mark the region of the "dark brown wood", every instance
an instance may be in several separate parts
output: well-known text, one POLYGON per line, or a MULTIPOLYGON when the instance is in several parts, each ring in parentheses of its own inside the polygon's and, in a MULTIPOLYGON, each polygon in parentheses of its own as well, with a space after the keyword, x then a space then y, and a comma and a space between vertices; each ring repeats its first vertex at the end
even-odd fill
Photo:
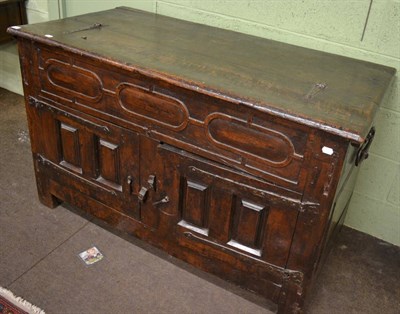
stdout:
POLYGON ((9 30, 18 38, 26 104, 39 197, 46 206, 53 207, 64 201, 84 209, 114 226, 146 241, 191 264, 263 295, 278 304, 278 313, 301 313, 308 293, 333 238, 343 222, 357 174, 356 160, 366 156, 370 137, 366 138, 377 108, 394 74, 390 68, 147 13, 125 8, 118 9, 9 30))
POLYGON ((14 38, 11 35, 7 33, 7 29, 9 26, 25 24, 27 23, 27 16, 25 4, 26 0, 0 0, 0 44, 10 41, 14 38))

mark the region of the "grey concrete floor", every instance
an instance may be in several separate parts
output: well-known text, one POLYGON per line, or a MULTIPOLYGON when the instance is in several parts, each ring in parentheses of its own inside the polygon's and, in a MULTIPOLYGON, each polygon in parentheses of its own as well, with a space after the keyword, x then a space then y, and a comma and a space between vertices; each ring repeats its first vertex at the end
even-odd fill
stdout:
MULTIPOLYGON (((81 211, 64 204, 52 210, 40 204, 37 198, 23 98, 0 88, 0 270, 0 286, 7 288, 50 313, 255 313, 271 313, 272 305, 260 297, 198 270, 122 233, 113 232, 106 225, 81 211), (98 246, 105 256, 103 260, 91 266, 86 266, 78 257, 78 253, 94 245, 98 246)), ((309 302, 308 313, 400 313, 400 248, 348 228, 344 227, 319 277, 309 302)))

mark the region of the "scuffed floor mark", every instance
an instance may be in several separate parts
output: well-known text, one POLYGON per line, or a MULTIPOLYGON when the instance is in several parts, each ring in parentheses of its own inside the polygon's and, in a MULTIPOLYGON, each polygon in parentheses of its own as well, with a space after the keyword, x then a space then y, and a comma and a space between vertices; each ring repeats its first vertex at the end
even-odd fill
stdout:
POLYGON ((18 133, 18 141, 22 143, 27 143, 29 144, 30 142, 29 133, 25 130, 19 130, 18 133))

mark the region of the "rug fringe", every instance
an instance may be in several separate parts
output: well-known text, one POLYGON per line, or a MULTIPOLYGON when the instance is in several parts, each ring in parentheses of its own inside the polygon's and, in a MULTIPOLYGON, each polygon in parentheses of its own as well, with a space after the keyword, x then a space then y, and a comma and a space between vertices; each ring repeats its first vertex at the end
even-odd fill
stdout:
POLYGON ((15 296, 12 292, 4 288, 0 287, 0 295, 1 295, 6 298, 11 302, 17 305, 18 306, 23 307, 23 311, 24 310, 31 314, 46 314, 43 310, 27 301, 20 297, 15 296))

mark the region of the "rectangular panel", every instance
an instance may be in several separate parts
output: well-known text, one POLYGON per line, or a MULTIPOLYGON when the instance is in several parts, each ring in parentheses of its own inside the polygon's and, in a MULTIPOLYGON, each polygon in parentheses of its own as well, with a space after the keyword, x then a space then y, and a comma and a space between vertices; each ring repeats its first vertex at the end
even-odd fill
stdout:
POLYGON ((79 137, 79 130, 76 128, 66 124, 60 121, 60 136, 61 150, 62 156, 60 164, 72 170, 77 172, 82 173, 81 162, 81 155, 79 137))
POLYGON ((235 197, 236 199, 233 220, 231 230, 231 240, 228 244, 256 255, 262 255, 260 250, 262 243, 263 231, 264 227, 266 212, 265 206, 253 203, 253 202, 235 197))
POLYGON ((114 144, 103 139, 98 139, 98 150, 97 154, 98 162, 98 181, 111 186, 115 188, 120 188, 121 183, 120 180, 120 150, 118 145, 114 144))
MULTIPOLYGON (((165 191, 172 201, 162 209, 169 211, 171 224, 178 222, 177 232, 196 239, 201 242, 210 244, 236 254, 240 254, 248 257, 250 253, 253 258, 259 259, 281 267, 285 267, 301 202, 298 195, 292 195, 285 191, 272 192, 269 186, 255 178, 201 158, 165 144, 159 147, 161 159, 157 160, 164 172, 160 177, 164 182, 161 189, 165 191), (172 209, 179 202, 180 216, 173 213, 172 209), (172 171, 177 180, 166 179, 172 171), (207 223, 202 225, 204 213, 206 213, 207 223)), ((198 246, 199 251, 204 247, 198 246)))
POLYGON ((187 179, 183 179, 183 198, 181 208, 182 219, 183 219, 180 223, 180 225, 193 230, 204 234, 208 234, 208 209, 210 205, 210 188, 207 186, 187 179))

